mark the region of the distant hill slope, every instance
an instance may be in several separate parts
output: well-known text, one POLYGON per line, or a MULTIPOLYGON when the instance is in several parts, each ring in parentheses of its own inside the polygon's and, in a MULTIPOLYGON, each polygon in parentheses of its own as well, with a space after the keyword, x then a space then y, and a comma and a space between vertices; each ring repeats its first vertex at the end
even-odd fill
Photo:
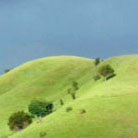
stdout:
POLYGON ((98 67, 94 66, 93 60, 75 57, 53 57, 41 59, 31 62, 27 63, 0 77, 0 136, 4 138, 6 136, 11 135, 10 138, 40 138, 40 133, 46 132, 45 138, 131 138, 137 138, 138 136, 138 93, 138 55, 129 55, 127 56, 115 57, 105 60, 98 66, 102 66, 104 64, 110 64, 115 70, 117 76, 107 81, 100 80, 96 82, 93 79, 93 77, 96 73, 98 67), (31 99, 41 97, 54 101, 56 111, 43 119, 42 123, 38 123, 34 122, 31 126, 17 133, 13 133, 8 130, 7 121, 8 118, 11 113, 20 110, 27 110, 27 107, 31 99), (67 93, 67 89, 69 88, 71 84, 74 80, 79 82, 80 89, 77 94, 77 98, 74 102, 71 98, 67 93), (60 98, 64 99, 65 103, 64 107, 60 107, 59 100, 60 98), (67 113, 66 110, 67 107, 72 107, 73 111, 67 113), (86 110, 85 114, 80 113, 82 109, 86 110))

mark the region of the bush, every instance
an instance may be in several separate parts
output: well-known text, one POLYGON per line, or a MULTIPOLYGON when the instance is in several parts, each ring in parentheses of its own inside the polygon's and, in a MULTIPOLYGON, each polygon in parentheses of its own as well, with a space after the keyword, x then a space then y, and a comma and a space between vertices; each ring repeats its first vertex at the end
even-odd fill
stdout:
POLYGON ((64 102, 61 98, 60 101, 61 106, 65 105, 64 104, 64 102))
POLYGON ((68 94, 71 94, 72 89, 70 87, 67 91, 68 94))
POLYGON ((25 111, 20 111, 18 112, 17 112, 13 114, 10 116, 8 124, 11 130, 17 131, 27 127, 28 125, 32 123, 32 119, 33 117, 27 113, 23 112, 25 111))
POLYGON ((100 65, 100 58, 96 58, 94 63, 96 67, 99 63, 100 65))
POLYGON ((77 99, 76 98, 76 94, 77 93, 73 92, 71 94, 73 100, 77 99))
POLYGON ((50 102, 35 100, 33 100, 30 104, 28 108, 29 112, 33 115, 37 116, 38 117, 43 117, 51 113, 52 113, 53 108, 53 104, 50 102))
POLYGON ((6 69, 5 68, 4 73, 8 73, 10 70, 11 69, 6 69))
POLYGON ((40 137, 45 137, 46 136, 46 132, 40 132, 40 137))
POLYGON ((72 84, 72 88, 68 89, 68 94, 71 94, 72 99, 75 100, 76 98, 76 94, 78 89, 79 90, 78 82, 75 82, 75 80, 72 84))
POLYGON ((114 69, 108 64, 109 65, 105 65, 99 68, 99 73, 104 77, 108 76, 109 75, 114 73, 114 69))
POLYGON ((106 78, 106 80, 108 80, 116 76, 116 74, 112 73, 113 74, 109 74, 106 78))
POLYGON ((80 114, 85 114, 86 112, 86 110, 85 109, 81 109, 80 112, 80 114))
POLYGON ((73 90, 75 91, 79 90, 78 82, 75 82, 75 80, 72 84, 73 90))
POLYGON ((98 74, 94 76, 94 80, 97 81, 102 78, 101 77, 99 74, 98 74))
POLYGON ((66 112, 69 112, 73 110, 72 107, 67 107, 66 110, 66 112))

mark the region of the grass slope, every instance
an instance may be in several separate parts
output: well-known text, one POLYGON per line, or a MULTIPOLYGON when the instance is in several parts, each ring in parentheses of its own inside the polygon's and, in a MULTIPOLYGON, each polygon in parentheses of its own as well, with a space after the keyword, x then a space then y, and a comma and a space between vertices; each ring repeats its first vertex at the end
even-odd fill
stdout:
POLYGON ((108 63, 112 65, 117 75, 116 77, 112 79, 105 82, 102 79, 97 82, 93 82, 93 77, 97 71, 97 69, 94 65, 92 60, 74 57, 56 57, 46 58, 34 61, 17 68, 5 75, 0 78, 0 137, 3 137, 7 135, 11 135, 10 138, 40 138, 40 133, 46 132, 46 138, 131 138, 137 138, 138 136, 138 90, 138 55, 134 55, 130 56, 126 56, 116 57, 108 59, 103 62, 98 66, 101 66, 108 63), (36 97, 44 97, 47 99, 53 100, 55 105, 56 111, 43 119, 42 123, 38 123, 34 122, 32 125, 20 132, 14 133, 10 132, 6 124, 8 118, 11 113, 22 109, 27 110, 27 106, 31 99, 36 97), (76 100, 74 101, 68 96, 66 91, 70 86, 73 80, 79 81, 80 88, 76 100), (66 104, 61 108, 58 102, 60 98, 63 98, 66 104), (74 110, 68 113, 65 111, 68 106, 72 107, 74 110), (80 114, 80 109, 86 109, 86 114, 80 114))

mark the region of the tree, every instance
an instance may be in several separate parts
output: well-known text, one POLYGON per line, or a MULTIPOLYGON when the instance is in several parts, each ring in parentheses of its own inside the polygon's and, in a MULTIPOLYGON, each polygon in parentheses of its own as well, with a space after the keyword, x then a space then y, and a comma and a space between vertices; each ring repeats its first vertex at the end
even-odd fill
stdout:
POLYGON ((108 64, 106 65, 105 65, 99 68, 99 71, 100 75, 106 78, 108 76, 112 74, 114 74, 114 69, 108 64))
POLYGON ((29 112, 33 115, 37 116, 38 117, 43 117, 51 113, 52 113, 53 107, 53 106, 52 102, 48 102, 44 101, 40 100, 42 101, 38 100, 33 100, 30 104, 28 108, 29 112))
POLYGON ((96 58, 94 63, 96 67, 100 62, 100 58, 96 58))
POLYGON ((24 112, 24 111, 21 111, 14 113, 10 116, 8 124, 11 130, 17 131, 27 127, 28 125, 32 123, 32 119, 33 117, 27 113, 24 112))

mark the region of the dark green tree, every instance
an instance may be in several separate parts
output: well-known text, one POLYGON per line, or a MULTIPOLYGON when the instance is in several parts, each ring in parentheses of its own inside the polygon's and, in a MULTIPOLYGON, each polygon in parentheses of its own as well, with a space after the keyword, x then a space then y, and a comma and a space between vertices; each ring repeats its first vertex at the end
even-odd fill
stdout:
POLYGON ((32 123, 32 119, 33 117, 27 113, 24 112, 24 111, 21 111, 14 113, 10 116, 8 124, 11 130, 17 131, 27 127, 28 125, 32 123))
POLYGON ((30 105, 28 107, 29 112, 33 115, 37 116, 38 117, 43 117, 51 113, 52 113, 53 109, 53 103, 51 102, 47 102, 43 100, 43 101, 38 100, 35 100, 31 101, 30 105))
POLYGON ((94 63, 96 67, 99 63, 100 65, 100 58, 96 58, 94 63))

